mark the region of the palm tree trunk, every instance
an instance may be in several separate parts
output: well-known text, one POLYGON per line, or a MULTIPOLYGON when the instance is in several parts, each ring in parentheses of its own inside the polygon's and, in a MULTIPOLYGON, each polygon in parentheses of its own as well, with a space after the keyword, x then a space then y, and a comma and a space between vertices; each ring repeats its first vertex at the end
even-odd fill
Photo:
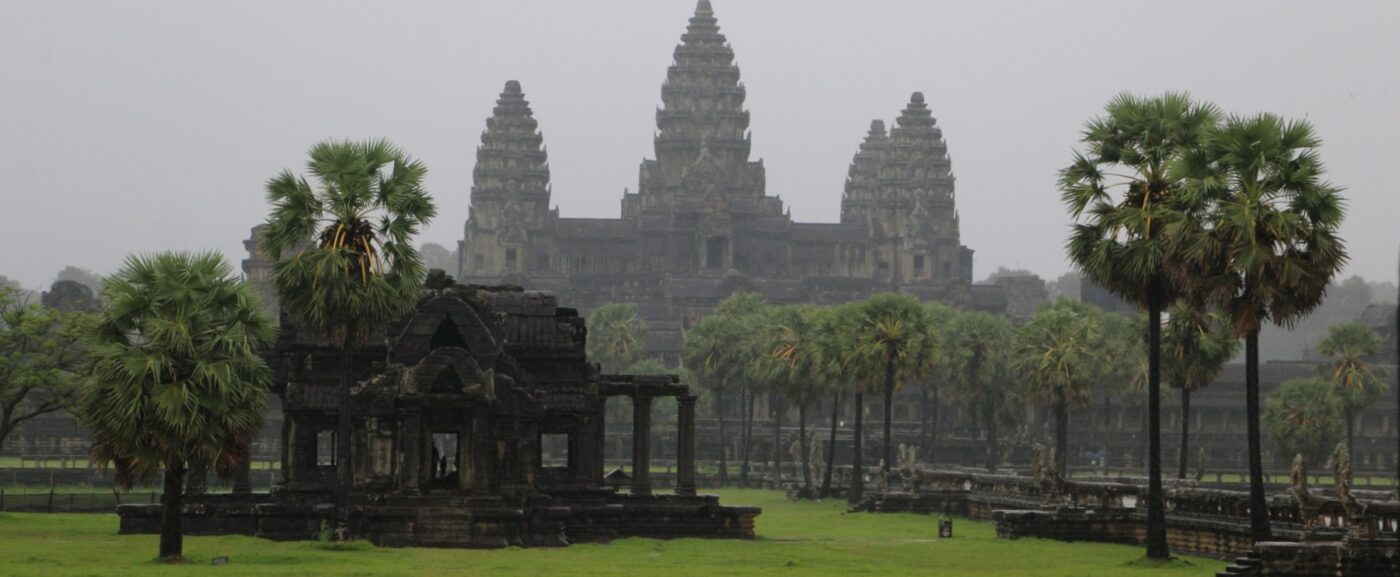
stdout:
POLYGON ((852 473, 848 499, 851 504, 859 503, 863 495, 864 483, 863 479, 864 467, 862 451, 863 441, 863 392, 858 388, 854 396, 854 434, 852 452, 852 473))
POLYGON ((159 558, 163 561, 182 561, 183 551, 182 510, 183 504, 183 489, 185 470, 183 463, 173 466, 167 466, 164 472, 163 493, 161 498, 162 510, 159 545, 159 558))
POLYGON ((1250 486, 1250 509, 1251 531, 1255 543, 1271 540, 1271 530, 1263 477, 1259 406, 1259 332, 1257 328, 1246 335, 1246 392, 1250 486))
POLYGON ((884 399, 883 434, 884 442, 883 471, 889 471, 894 463, 894 451, 892 433, 892 399, 894 391, 895 377, 895 357, 893 352, 887 352, 886 359, 884 386, 884 399))
POLYGON ((1354 413, 1351 405, 1344 406, 1344 411, 1346 442, 1348 459, 1354 462, 1354 413))
POLYGON ((1055 404, 1057 468, 1065 478, 1069 478, 1070 473, 1067 467, 1069 462, 1068 455, 1068 415, 1067 404, 1064 399, 1060 397, 1055 404))
POLYGON ((826 466, 823 472, 822 486, 817 498, 825 499, 830 493, 835 464, 835 452, 842 396, 841 392, 836 392, 833 397, 832 411, 826 457, 826 466))
POLYGON ((920 447, 919 452, 921 457, 927 460, 930 447, 930 417, 929 413, 930 403, 930 385, 926 384, 920 387, 920 430, 919 441, 920 447))
POLYGON ((987 468, 990 473, 995 474, 998 472, 999 457, 999 443, 995 404, 991 401, 986 401, 984 409, 985 412, 984 417, 987 433, 986 437, 987 449, 987 468))
POLYGON ((753 391, 741 391, 739 395, 739 405, 743 411, 743 415, 739 416, 739 427, 743 427, 739 434, 739 477, 739 485, 748 489, 749 485, 749 450, 753 444, 753 391))
POLYGON ((780 489, 782 485, 782 468, 783 464, 782 447, 783 397, 773 392, 770 396, 770 403, 773 416, 773 455, 774 469, 771 477, 773 489, 780 489))
POLYGON ((810 449, 807 436, 807 412, 808 406, 805 402, 798 406, 799 426, 799 444, 800 462, 803 485, 801 493, 803 498, 810 498, 813 493, 812 481, 810 465, 810 449))
POLYGON ((1149 375, 1148 383, 1148 436, 1149 440, 1148 457, 1149 480, 1146 557, 1150 559, 1169 559, 1170 553, 1167 542, 1165 512, 1165 501, 1162 482, 1161 458, 1160 411, 1160 349, 1162 306, 1160 293, 1155 280, 1149 291, 1148 332, 1149 375))
POLYGON ((1180 443, 1177 478, 1182 481, 1186 478, 1187 462, 1189 451, 1189 428, 1191 391, 1187 386, 1181 386, 1181 420, 1180 443))
POLYGON ((715 397, 714 402, 716 415, 718 419, 719 435, 719 441, 718 445, 720 449, 718 478, 720 487, 727 487, 728 479, 727 452, 728 444, 728 438, 726 434, 726 420, 724 408, 724 388, 722 384, 715 388, 715 397))
POLYGON ((932 403, 929 413, 929 436, 927 450, 927 460, 930 465, 936 462, 936 448, 937 434, 939 423, 938 419, 939 415, 940 405, 938 395, 938 390, 935 386, 930 394, 932 403))

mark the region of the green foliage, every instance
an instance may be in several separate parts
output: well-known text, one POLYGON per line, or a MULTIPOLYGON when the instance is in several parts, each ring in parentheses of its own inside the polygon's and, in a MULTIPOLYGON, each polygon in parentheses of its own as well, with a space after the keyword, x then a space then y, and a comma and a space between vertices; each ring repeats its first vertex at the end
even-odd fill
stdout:
POLYGON ((80 343, 83 332, 92 321, 91 316, 81 312, 64 313, 37 305, 20 303, 17 291, 0 285, 0 449, 8 436, 21 424, 39 416, 68 409, 76 400, 80 374, 86 353, 80 343))
POLYGON ((595 308, 587 317, 588 338, 586 346, 588 359, 602 364, 604 371, 615 372, 629 367, 646 356, 645 343, 649 330, 645 322, 636 315, 636 306, 631 304, 611 303, 595 308))
POLYGON ((740 292, 730 296, 721 302, 714 313, 703 318, 686 332, 683 353, 683 363, 697 379, 700 385, 712 389, 748 386, 751 367, 758 352, 753 345, 752 335, 764 308, 762 299, 757 294, 740 292))
POLYGON ((945 344, 947 353, 944 360, 948 373, 954 378, 951 382, 961 398, 991 408, 1000 423, 1010 423, 1016 416, 1014 403, 1019 400, 1010 376, 1008 352, 1012 345, 1013 330, 1009 321, 1004 317, 978 311, 968 311, 957 314, 948 324, 945 344))
POLYGON ((1168 169, 1190 150, 1198 146, 1220 115, 1215 105, 1193 102, 1185 93, 1167 93, 1159 97, 1143 98, 1128 94, 1119 95, 1107 104, 1104 116, 1089 121, 1072 163, 1059 174, 1062 199, 1075 221, 1067 247, 1071 260, 1085 278, 1132 302, 1146 304, 1151 289, 1163 290, 1161 303, 1173 300, 1170 283, 1161 282, 1175 260, 1183 223, 1191 220, 1179 198, 1184 179, 1168 169))
POLYGON ((1130 316, 1115 314, 1106 314, 1102 317, 1105 345, 1104 356, 1108 364, 1102 379, 1097 385, 1111 398, 1142 404, 1146 402, 1148 371, 1147 347, 1144 337, 1146 329, 1146 314, 1130 316))
POLYGON ((1186 202, 1199 208, 1201 218, 1189 222, 1186 270, 1192 293, 1206 303, 1218 305, 1228 316, 1236 336, 1256 333, 1266 321, 1288 327, 1318 306, 1334 276, 1348 260, 1338 230, 1345 212, 1340 190, 1323 179, 1325 170, 1318 151, 1320 140, 1308 121, 1287 121, 1270 113, 1246 117, 1232 116, 1211 133, 1205 144, 1179 160, 1172 170, 1186 180, 1186 202))
POLYGON ((1270 396, 1265 404, 1262 420, 1271 434, 1280 456, 1303 455, 1306 462, 1315 465, 1323 463, 1342 437, 1342 408, 1339 400, 1333 392, 1331 383, 1317 378, 1287 380, 1270 396))
POLYGON ((1162 371, 1164 380, 1172 387, 1194 391, 1206 386, 1214 379, 1225 363, 1238 354, 1240 347, 1239 340, 1231 332, 1224 316, 1213 312, 1204 313, 1186 302, 1180 301, 1171 307, 1163 326, 1162 337, 1162 371))
POLYGON ((436 214, 435 204, 421 187, 427 169, 385 140, 362 142, 321 142, 310 148, 307 169, 319 182, 316 188, 287 170, 267 181, 267 198, 273 206, 261 244, 273 260, 274 281, 283 308, 311 329, 342 339, 346 346, 375 326, 407 312, 414 305, 424 278, 423 262, 412 240, 436 214))
POLYGON ((1332 363, 1327 372, 1327 377, 1344 409, 1358 411, 1371 405, 1389 390, 1385 371, 1372 366, 1366 359, 1381 353, 1382 340, 1376 332, 1360 322, 1349 322, 1331 326, 1327 336, 1318 344, 1317 351, 1331 358, 1332 363))
POLYGON ((935 358, 934 349, 939 344, 933 334, 928 309, 914 296, 901 293, 882 293, 859 302, 852 311, 855 315, 851 345, 857 355, 869 357, 863 365, 877 367, 880 375, 890 368, 894 370, 893 380, 897 389, 903 382, 899 375, 919 372, 935 358))
POLYGON ((755 357, 751 372, 757 377, 770 383, 778 393, 798 406, 808 405, 827 393, 821 368, 818 328, 823 311, 813 306, 787 305, 767 308, 751 335, 760 352, 755 357))
POLYGON ((1010 357, 1011 370, 1020 377, 1028 400, 1050 408, 1062 402, 1067 407, 1081 406, 1090 401, 1094 385, 1102 381, 1110 369, 1110 361, 1106 356, 1107 342, 1102 312, 1096 308, 1063 298, 1041 307, 1033 317, 1016 332, 1010 357))
POLYGON ((161 467, 183 468, 187 460, 199 458, 227 475, 261 423, 270 373, 256 350, 274 339, 273 321, 259 309, 253 294, 217 253, 164 253, 129 257, 120 271, 106 280, 103 295, 107 303, 88 332, 87 342, 91 355, 91 370, 81 387, 77 413, 93 437, 92 462, 116 464, 119 481, 129 487, 133 480, 150 478, 161 467))

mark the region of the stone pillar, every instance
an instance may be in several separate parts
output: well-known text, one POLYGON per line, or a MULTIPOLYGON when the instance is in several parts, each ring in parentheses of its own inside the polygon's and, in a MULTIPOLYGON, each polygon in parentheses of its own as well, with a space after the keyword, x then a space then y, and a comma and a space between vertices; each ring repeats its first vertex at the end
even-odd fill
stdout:
POLYGON ((696 495, 695 474, 695 406, 697 398, 689 395, 683 395, 678 398, 678 426, 677 471, 676 494, 684 496, 692 496, 696 495))
POLYGON ((648 396, 639 394, 633 397, 634 427, 633 431, 632 466, 633 470, 631 494, 640 496, 651 495, 650 470, 650 437, 651 409, 652 399, 648 396))
POLYGON ((236 495, 248 495, 252 493, 251 472, 251 440, 250 445, 239 451, 237 468, 234 474, 232 486, 232 493, 236 495))
POLYGON ((192 496, 205 494, 207 490, 207 465, 202 459, 191 459, 188 464, 184 490, 186 495, 192 496))
POLYGON ((396 449, 402 452, 403 457, 401 461, 400 486, 404 492, 411 493, 419 492, 421 478, 421 454, 423 447, 423 438, 421 432, 421 412, 414 410, 409 410, 401 413, 400 418, 401 425, 396 449))

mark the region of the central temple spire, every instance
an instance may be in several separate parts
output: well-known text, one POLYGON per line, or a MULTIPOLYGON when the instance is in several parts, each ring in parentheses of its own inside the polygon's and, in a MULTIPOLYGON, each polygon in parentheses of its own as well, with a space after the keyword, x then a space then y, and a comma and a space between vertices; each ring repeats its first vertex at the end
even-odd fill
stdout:
POLYGON ((722 35, 710 3, 704 0, 698 3, 678 46, 674 50, 673 60, 662 88, 662 107, 656 112, 658 132, 655 144, 657 159, 661 166, 661 182, 668 184, 680 183, 682 170, 699 158, 702 148, 729 174, 736 175, 748 161, 750 146, 747 131, 750 117, 743 107, 746 94, 732 49, 722 35))

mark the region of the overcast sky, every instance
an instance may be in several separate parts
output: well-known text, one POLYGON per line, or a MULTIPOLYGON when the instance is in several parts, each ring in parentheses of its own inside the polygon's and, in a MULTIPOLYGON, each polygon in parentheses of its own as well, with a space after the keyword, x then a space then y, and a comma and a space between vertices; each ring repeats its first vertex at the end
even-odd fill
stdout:
MULTIPOLYGON (((483 125, 505 80, 521 80, 549 148, 554 200, 566 217, 616 217, 623 188, 636 188, 638 162, 651 155, 660 87, 694 1, 296 2, 81 2, 0 0, 0 245, 0 272, 32 288, 44 288, 66 264, 110 273, 128 252, 212 247, 239 261, 249 229, 266 217, 263 182, 282 168, 301 169, 307 147, 319 139, 388 137, 429 165, 428 187, 441 211, 423 239, 455 248, 467 213, 471 170, 483 125)), ((1346 188, 1350 211, 1343 231, 1353 258, 1347 273, 1386 281, 1396 277, 1400 158, 1400 2, 1085 1, 1075 2, 788 1, 714 0, 715 13, 738 58, 752 119, 753 155, 766 161, 768 193, 782 196, 798 221, 836 221, 847 166, 871 119, 893 120, 915 90, 923 92, 947 139, 956 177, 964 243, 976 250, 977 279, 1001 266, 1026 268, 1052 279, 1067 269, 1062 248, 1068 221, 1055 189, 1055 171, 1068 161, 1082 124, 1116 93, 1185 90, 1237 112, 1269 111, 1312 120, 1325 141, 1322 151, 1334 182, 1346 188)))

